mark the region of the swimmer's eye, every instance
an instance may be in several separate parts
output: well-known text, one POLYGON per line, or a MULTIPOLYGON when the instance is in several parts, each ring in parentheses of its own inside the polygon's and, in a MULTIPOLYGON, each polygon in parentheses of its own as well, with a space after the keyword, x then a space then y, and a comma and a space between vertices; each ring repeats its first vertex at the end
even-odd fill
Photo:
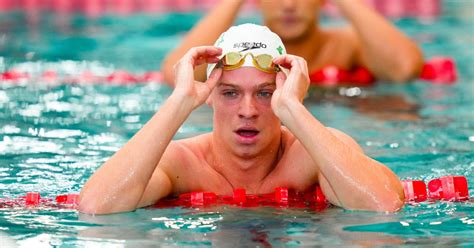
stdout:
POLYGON ((238 95, 237 91, 233 90, 225 90, 227 91, 223 91, 222 94, 225 97, 233 98, 238 96, 238 95))
POLYGON ((259 91, 257 94, 258 97, 263 98, 271 98, 273 93, 273 91, 265 90, 263 91, 259 91))

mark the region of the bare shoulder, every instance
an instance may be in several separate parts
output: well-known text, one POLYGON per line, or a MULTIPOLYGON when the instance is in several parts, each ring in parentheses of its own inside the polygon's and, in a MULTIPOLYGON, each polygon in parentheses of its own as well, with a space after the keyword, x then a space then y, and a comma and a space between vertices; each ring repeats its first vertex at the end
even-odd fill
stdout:
POLYGON ((261 187, 261 192, 271 192, 276 187, 286 187, 301 191, 307 190, 318 182, 318 174, 319 168, 301 143, 286 127, 282 126, 281 128, 282 134, 282 147, 283 152, 276 167, 274 169, 265 179, 261 187))
POLYGON ((167 161, 174 161, 173 166, 176 166, 176 164, 190 164, 185 162, 188 161, 198 159, 205 159, 204 157, 209 149, 210 143, 210 134, 203 134, 201 135, 184 139, 172 141, 168 146, 162 158, 167 161))
POLYGON ((348 40, 354 41, 357 40, 357 33, 355 29, 351 25, 347 25, 347 26, 338 27, 334 28, 329 31, 334 37, 335 38, 343 39, 347 41, 348 40))
POLYGON ((210 144, 210 134, 204 134, 195 137, 172 141, 168 146, 158 166, 167 174, 171 181, 173 186, 173 194, 190 191, 200 187, 200 183, 198 180, 194 180, 197 174, 207 171, 206 167, 208 159, 207 156, 210 144))
POLYGON ((159 167, 163 169, 171 178, 175 175, 180 174, 194 164, 200 163, 200 161, 205 160, 205 150, 208 150, 209 144, 209 134, 204 134, 198 136, 179 140, 175 140, 170 143, 166 149, 160 162, 159 167))
POLYGON ((353 62, 355 66, 367 66, 367 63, 363 57, 362 48, 363 45, 356 30, 351 26, 346 26, 346 27, 338 29, 338 36, 340 40, 344 40, 346 43, 346 47, 350 47, 352 56, 353 56, 353 62))
POLYGON ((326 128, 335 136, 344 143, 352 148, 357 150, 363 152, 362 148, 360 146, 352 137, 345 133, 337 129, 329 127, 326 128))
POLYGON ((352 44, 356 43, 358 39, 357 37, 357 33, 356 31, 352 26, 348 25, 349 26, 345 26, 332 28, 325 29, 323 32, 329 41, 333 41, 348 42, 349 40, 350 44, 352 44))
POLYGON ((295 160, 301 161, 300 164, 306 164, 309 166, 314 166, 313 160, 311 159, 310 155, 307 151, 303 145, 286 127, 282 127, 282 138, 284 154, 283 153, 282 161, 283 163, 288 162, 292 165, 295 160), (305 160, 307 162, 301 162, 305 160))
POLYGON ((359 51, 360 43, 358 38, 355 32, 351 26, 345 27, 329 28, 322 30, 322 47, 319 52, 318 58, 319 60, 319 64, 324 66, 329 65, 334 65, 344 69, 351 69, 356 63, 359 51))

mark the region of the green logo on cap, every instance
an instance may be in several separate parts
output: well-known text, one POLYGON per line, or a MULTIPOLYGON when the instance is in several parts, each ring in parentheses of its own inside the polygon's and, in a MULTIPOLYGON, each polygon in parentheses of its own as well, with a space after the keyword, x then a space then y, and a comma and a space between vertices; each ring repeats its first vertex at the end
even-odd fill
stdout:
POLYGON ((281 56, 283 52, 283 47, 281 46, 280 45, 277 49, 278 52, 281 56))

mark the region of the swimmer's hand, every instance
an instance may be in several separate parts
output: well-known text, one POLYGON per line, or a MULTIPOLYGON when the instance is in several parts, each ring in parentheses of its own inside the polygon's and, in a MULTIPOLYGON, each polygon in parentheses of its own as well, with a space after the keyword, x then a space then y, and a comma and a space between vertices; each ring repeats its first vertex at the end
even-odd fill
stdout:
POLYGON ((301 105, 309 87, 309 79, 307 63, 303 58, 293 55, 284 55, 274 59, 273 62, 281 67, 289 69, 288 77, 281 70, 276 77, 276 89, 273 93, 271 103, 272 108, 275 114, 282 120, 283 115, 289 113, 288 109, 296 104, 301 105))
POLYGON ((194 109, 204 103, 214 88, 222 73, 222 69, 218 68, 213 71, 208 79, 204 82, 195 80, 194 75, 194 70, 196 66, 206 63, 217 63, 219 60, 218 56, 222 54, 222 49, 212 46, 202 46, 191 48, 177 63, 174 67, 175 73, 175 89, 171 95, 183 103, 184 103, 194 109))

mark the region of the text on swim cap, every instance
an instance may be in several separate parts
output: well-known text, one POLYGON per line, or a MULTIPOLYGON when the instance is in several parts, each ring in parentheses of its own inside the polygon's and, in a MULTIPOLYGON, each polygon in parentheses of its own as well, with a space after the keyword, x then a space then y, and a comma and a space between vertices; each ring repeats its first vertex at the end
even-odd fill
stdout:
POLYGON ((242 42, 238 43, 234 43, 233 48, 244 48, 240 51, 245 51, 253 49, 266 48, 267 48, 267 45, 265 43, 261 42, 242 42))

